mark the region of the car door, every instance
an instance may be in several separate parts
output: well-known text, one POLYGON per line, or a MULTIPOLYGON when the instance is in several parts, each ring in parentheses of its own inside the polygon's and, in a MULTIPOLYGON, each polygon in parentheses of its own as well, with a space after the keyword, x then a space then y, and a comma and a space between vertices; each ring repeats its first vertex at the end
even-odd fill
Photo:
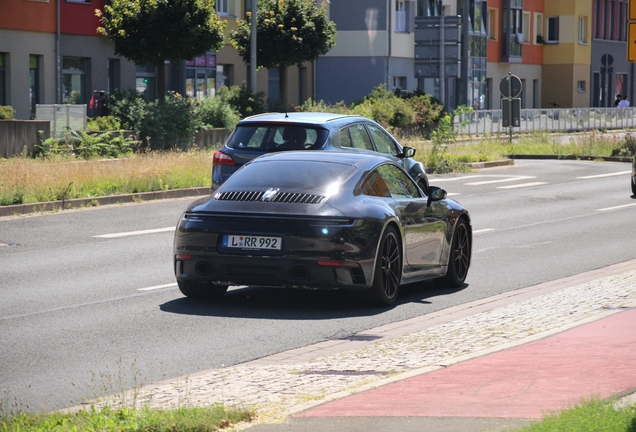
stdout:
POLYGON ((420 190, 409 175, 395 165, 385 164, 378 167, 377 171, 386 182, 390 194, 396 203, 401 215, 401 223, 405 233, 405 259, 409 266, 417 269, 421 269, 439 266, 445 239, 446 223, 446 207, 444 201, 428 202, 428 198, 422 195, 420 190))

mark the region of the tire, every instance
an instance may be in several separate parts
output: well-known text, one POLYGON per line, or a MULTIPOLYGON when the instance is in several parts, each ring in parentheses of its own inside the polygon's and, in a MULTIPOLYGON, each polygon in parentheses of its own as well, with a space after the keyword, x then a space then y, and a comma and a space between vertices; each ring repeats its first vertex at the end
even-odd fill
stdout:
POLYGON ((217 285, 205 282, 191 281, 177 281, 180 290, 187 298, 204 299, 217 299, 222 297, 226 292, 229 286, 225 285, 217 285))
POLYGON ((444 285, 448 287, 461 287, 466 279, 470 263, 471 255, 471 240, 467 224, 464 219, 460 219, 455 227, 446 275, 442 279, 444 285))
POLYGON ((402 276, 402 255, 397 232, 393 227, 388 227, 382 236, 376 259, 373 284, 369 289, 361 293, 362 298, 365 303, 372 306, 390 306, 396 301, 402 276))

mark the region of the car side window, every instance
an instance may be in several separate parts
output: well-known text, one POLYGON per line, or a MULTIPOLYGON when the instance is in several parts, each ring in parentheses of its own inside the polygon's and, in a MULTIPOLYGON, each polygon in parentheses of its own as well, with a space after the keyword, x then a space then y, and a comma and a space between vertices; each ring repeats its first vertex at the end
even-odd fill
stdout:
POLYGON ((357 124, 349 127, 349 132, 350 132, 353 145, 356 148, 369 150, 374 151, 373 145, 366 129, 363 124, 357 124))
POLYGON ((340 129, 339 136, 340 134, 340 147, 342 148, 346 147, 350 148, 353 147, 351 138, 348 127, 343 127, 345 128, 340 129))
POLYGON ((366 195, 370 196, 383 197, 391 197, 389 190, 386 183, 380 174, 376 170, 367 177, 361 187, 361 192, 366 195))
POLYGON ((368 128, 375 144, 378 152, 391 155, 396 155, 400 153, 400 149, 396 145, 394 141, 383 131, 376 126, 371 124, 367 124, 368 128))
POLYGON ((394 165, 385 164, 377 168, 377 171, 385 181, 390 193, 393 198, 417 198, 421 197, 419 190, 412 179, 403 171, 394 165))

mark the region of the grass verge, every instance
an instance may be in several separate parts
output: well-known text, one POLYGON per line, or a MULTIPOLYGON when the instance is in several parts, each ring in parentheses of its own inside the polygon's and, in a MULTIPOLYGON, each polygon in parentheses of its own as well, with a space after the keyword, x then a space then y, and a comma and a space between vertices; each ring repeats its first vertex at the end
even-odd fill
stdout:
MULTIPOLYGON (((71 199, 209 186, 211 181, 212 156, 215 149, 184 152, 153 152, 115 159, 85 160, 80 161, 69 158, 33 158, 22 157, 0 160, 0 205, 27 204, 71 199)), ((435 146, 431 141, 409 138, 401 139, 402 144, 414 147, 418 150, 414 158, 439 173, 458 171, 467 171, 466 163, 499 160, 511 154, 522 155, 533 155, 544 154, 562 156, 568 155, 595 156, 599 158, 611 156, 632 156, 636 147, 636 136, 631 134, 591 132, 571 135, 540 133, 518 136, 511 144, 506 138, 494 137, 469 140, 450 141, 435 146)))
POLYGON ((558 413, 549 414, 539 421, 517 430, 519 432, 585 432, 589 431, 600 432, 636 432, 636 405, 617 407, 611 402, 592 399, 558 413))
POLYGON ((240 422, 251 421, 254 417, 254 412, 239 408, 227 408, 221 405, 214 405, 209 407, 193 408, 182 407, 173 409, 159 410, 145 407, 140 409, 126 408, 113 409, 107 406, 98 410, 93 408, 72 413, 29 414, 23 413, 10 418, 0 419, 0 432, 21 432, 25 431, 40 432, 64 432, 103 431, 134 432, 138 431, 151 432, 209 432, 227 429, 240 422))

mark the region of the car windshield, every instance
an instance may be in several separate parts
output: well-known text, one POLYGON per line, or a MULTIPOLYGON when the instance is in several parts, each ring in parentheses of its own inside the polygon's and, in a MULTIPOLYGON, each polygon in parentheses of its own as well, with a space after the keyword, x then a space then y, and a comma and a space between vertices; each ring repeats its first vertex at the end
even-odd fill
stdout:
POLYGON ((262 152, 270 152, 288 150, 311 150, 320 149, 324 144, 329 133, 326 129, 294 124, 258 124, 254 125, 238 125, 227 145, 227 146, 234 149, 240 149, 257 151, 262 152))
POLYGON ((282 160, 274 161, 264 160, 246 165, 232 176, 224 185, 224 191, 263 190, 271 188, 278 188, 282 191, 310 193, 325 195, 330 195, 356 171, 355 167, 347 164, 319 161, 282 160))

